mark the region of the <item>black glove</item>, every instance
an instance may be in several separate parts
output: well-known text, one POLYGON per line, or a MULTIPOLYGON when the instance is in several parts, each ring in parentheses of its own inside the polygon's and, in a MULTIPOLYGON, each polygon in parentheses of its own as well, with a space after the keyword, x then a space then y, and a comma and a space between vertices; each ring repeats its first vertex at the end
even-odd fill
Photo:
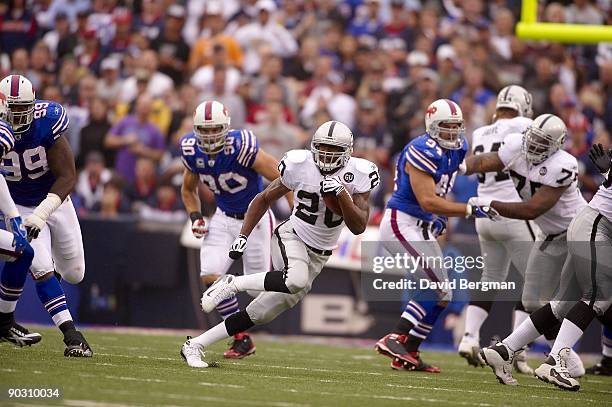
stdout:
POLYGON ((594 144, 591 148, 589 152, 589 158, 598 169, 600 173, 604 174, 608 172, 612 165, 612 149, 606 152, 602 144, 594 144))

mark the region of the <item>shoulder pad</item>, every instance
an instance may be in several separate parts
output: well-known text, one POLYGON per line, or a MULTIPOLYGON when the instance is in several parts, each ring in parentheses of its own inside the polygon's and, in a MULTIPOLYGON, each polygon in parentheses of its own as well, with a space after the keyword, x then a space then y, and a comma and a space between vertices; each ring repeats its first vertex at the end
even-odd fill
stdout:
POLYGON ((289 163, 298 164, 299 164, 305 161, 310 157, 312 157, 312 153, 308 150, 301 149, 299 150, 291 150, 287 152, 286 153, 283 159, 286 159, 289 163))
POLYGON ((56 102, 44 100, 36 100, 35 107, 35 115, 37 110, 45 112, 43 116, 41 112, 41 119, 48 123, 49 128, 54 139, 56 139, 67 130, 69 123, 69 118, 65 109, 62 105, 56 102), (38 110, 36 106, 40 106, 38 110))
POLYGON ((366 175, 370 174, 374 171, 378 171, 377 165, 367 160, 362 158, 357 158, 355 157, 353 158, 354 162, 354 166, 355 170, 366 175))
POLYGON ((555 187, 567 186, 577 179, 578 171, 578 163, 576 158, 564 150, 560 150, 541 164, 541 173, 543 175, 543 184, 555 187))

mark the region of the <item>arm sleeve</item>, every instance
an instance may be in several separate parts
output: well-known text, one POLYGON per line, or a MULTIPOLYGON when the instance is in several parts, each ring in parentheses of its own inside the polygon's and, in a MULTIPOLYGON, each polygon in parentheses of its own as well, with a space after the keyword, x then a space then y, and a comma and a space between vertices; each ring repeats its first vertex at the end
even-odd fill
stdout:
POLYGON ((436 152, 429 149, 420 147, 413 144, 409 146, 409 147, 405 154, 406 154, 406 158, 409 163, 418 169, 431 175, 434 176, 438 170, 438 158, 436 152))
POLYGON ((243 166, 249 168, 254 164, 259 148, 258 141, 253 132, 248 130, 242 130, 239 137, 238 148, 236 154, 237 161, 243 166))

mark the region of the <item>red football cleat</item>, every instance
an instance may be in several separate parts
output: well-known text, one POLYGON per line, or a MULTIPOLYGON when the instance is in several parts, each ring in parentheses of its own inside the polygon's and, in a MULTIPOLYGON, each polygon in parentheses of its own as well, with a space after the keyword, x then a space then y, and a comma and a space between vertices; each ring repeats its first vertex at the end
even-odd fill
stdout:
POLYGON ((256 348, 250 336, 246 333, 240 333, 235 335, 234 334, 234 339, 230 348, 230 349, 224 352, 224 358, 233 359, 240 359, 255 353, 256 348))
POLYGON ((412 365, 415 369, 419 364, 419 360, 413 357, 411 353, 407 351, 404 345, 407 339, 407 336, 394 333, 390 333, 377 341, 375 348, 378 352, 393 359, 397 358, 409 365, 412 365))
POLYGON ((391 367, 395 370, 403 370, 417 372, 438 373, 442 372, 440 368, 436 366, 430 365, 422 360, 419 355, 419 352, 412 352, 412 356, 414 356, 418 361, 418 365, 415 366, 397 358, 394 358, 391 363, 391 367))

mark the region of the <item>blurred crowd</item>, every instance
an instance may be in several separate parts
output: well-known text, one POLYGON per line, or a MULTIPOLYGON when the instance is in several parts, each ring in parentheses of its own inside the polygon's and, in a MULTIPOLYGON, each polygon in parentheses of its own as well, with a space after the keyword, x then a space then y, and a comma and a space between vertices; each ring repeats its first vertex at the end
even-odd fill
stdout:
MULTIPOLYGON (((74 197, 81 213, 99 213, 109 217, 132 213, 147 219, 182 222, 185 218, 180 197, 182 166, 177 141, 192 128, 191 118, 196 105, 206 99, 215 99, 227 105, 234 128, 247 127, 255 132, 261 147, 279 159, 289 149, 305 147, 317 125, 332 119, 346 123, 355 133, 354 155, 377 162, 385 181, 372 201, 380 210, 392 188, 395 156, 408 141, 424 132, 424 108, 440 96, 459 102, 466 120, 466 135, 491 121, 497 92, 507 84, 521 84, 533 94, 535 114, 554 113, 563 118, 570 131, 566 148, 579 159, 581 189, 588 200, 598 186, 597 172, 586 157, 589 146, 595 141, 609 145, 612 126, 612 44, 566 45, 518 40, 513 31, 521 9, 519 0, 182 0, 0 0, 0 74, 18 73, 27 76, 35 86, 38 98, 61 102, 68 111, 71 123, 67 136, 74 150, 80 175, 74 197)), ((575 0, 556 2, 539 2, 538 20, 559 23, 612 24, 610 1, 575 0)), ((465 201, 476 192, 476 178, 457 178, 454 199, 465 201)), ((201 190, 205 202, 211 203, 210 191, 201 190)))

